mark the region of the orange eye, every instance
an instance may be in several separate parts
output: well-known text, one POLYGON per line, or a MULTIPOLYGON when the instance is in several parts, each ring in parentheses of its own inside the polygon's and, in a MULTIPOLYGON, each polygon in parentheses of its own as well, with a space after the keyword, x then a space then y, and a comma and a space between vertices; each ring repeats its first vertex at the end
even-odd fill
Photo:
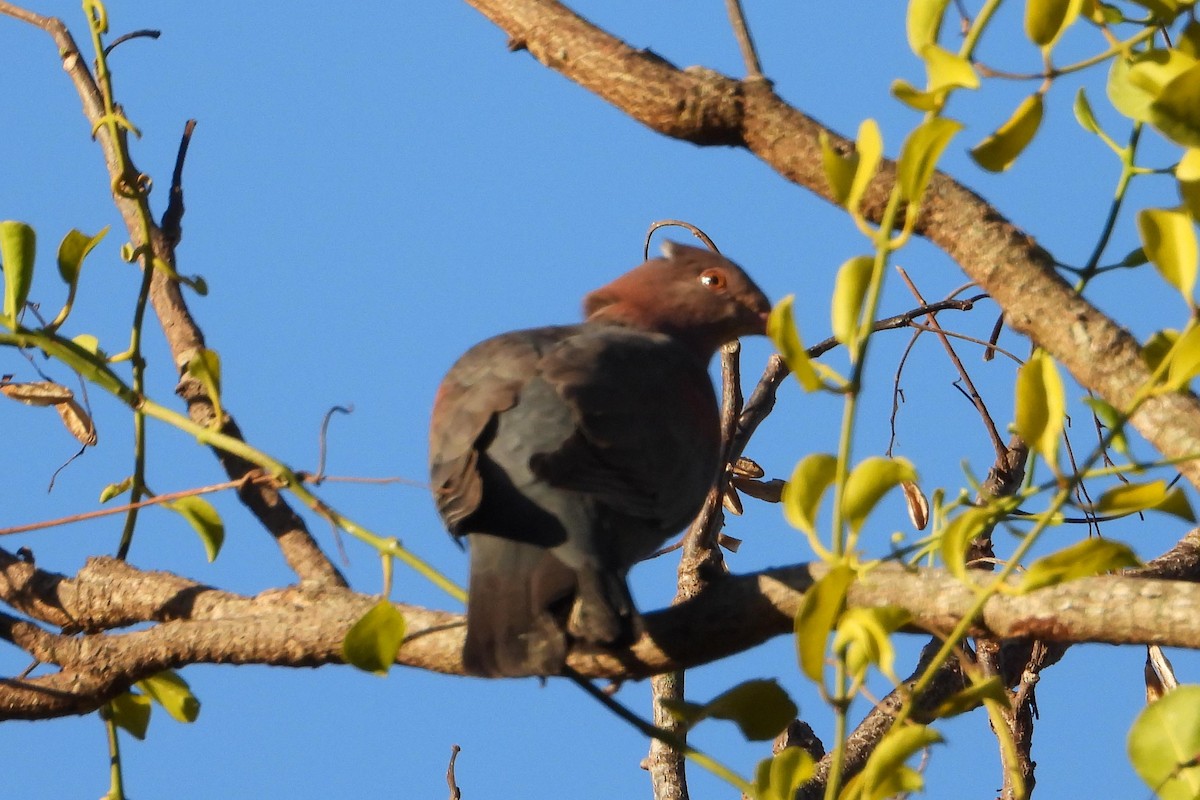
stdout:
POLYGON ((713 269, 709 269, 700 274, 699 279, 700 283, 707 288, 716 291, 724 290, 726 286, 726 276, 721 270, 713 269))

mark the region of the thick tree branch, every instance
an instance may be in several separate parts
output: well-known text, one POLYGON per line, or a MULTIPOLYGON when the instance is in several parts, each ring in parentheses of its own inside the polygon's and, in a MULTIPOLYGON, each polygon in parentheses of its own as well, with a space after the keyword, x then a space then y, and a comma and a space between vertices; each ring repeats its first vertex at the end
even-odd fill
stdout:
MULTIPOLYGON (((164 669, 199 663, 265 664, 298 667, 342 662, 341 647, 345 632, 377 598, 340 587, 306 583, 249 597, 225 592, 164 572, 142 571, 112 558, 93 558, 73 577, 52 574, 0 550, 0 600, 29 617, 70 630, 94 632, 141 622, 157 623, 145 629, 119 634, 56 635, 29 621, 6 615, 0 621, 0 637, 30 652, 36 660, 60 666, 59 672, 0 682, 0 719, 45 717, 89 712, 133 683, 164 669)), ((1156 644, 1200 649, 1200 582, 1200 531, 1193 531, 1169 554, 1138 573, 1080 580, 1020 596, 993 596, 970 634, 1000 639, 1033 638, 1059 643, 1156 644)), ((580 647, 570 654, 568 665, 577 672, 592 678, 634 679, 711 662, 790 633, 803 593, 825 569, 822 565, 797 565, 716 580, 698 597, 645 617, 645 634, 628 648, 610 651, 580 647)), ((912 631, 948 631, 971 606, 973 591, 943 571, 883 564, 850 589, 850 606, 905 608, 912 616, 912 631)), ((446 674, 461 674, 462 616, 398 603, 409 631, 396 663, 446 674)))
MULTIPOLYGON (((833 202, 822 168, 819 134, 825 132, 836 149, 847 152, 853 144, 781 100, 767 81, 740 82, 711 71, 693 67, 682 70, 647 51, 635 49, 551 0, 466 0, 537 59, 654 130, 665 135, 703 145, 732 145, 746 148, 787 179, 833 202)), ((1050 352, 1085 386, 1119 409, 1128 408, 1134 396, 1150 377, 1132 335, 1081 297, 1055 272, 1052 256, 975 193, 940 172, 932 180, 916 230, 940 247, 1003 308, 1008 324, 1050 352)), ((1132 418, 1133 426, 1164 455, 1173 458, 1200 453, 1200 400, 1190 393, 1174 393, 1149 399, 1132 418)), ((895 163, 885 160, 864 198, 864 215, 878 223, 895 177, 895 163)), ((1178 466, 1189 481, 1200 489, 1200 461, 1189 461, 1178 466)))

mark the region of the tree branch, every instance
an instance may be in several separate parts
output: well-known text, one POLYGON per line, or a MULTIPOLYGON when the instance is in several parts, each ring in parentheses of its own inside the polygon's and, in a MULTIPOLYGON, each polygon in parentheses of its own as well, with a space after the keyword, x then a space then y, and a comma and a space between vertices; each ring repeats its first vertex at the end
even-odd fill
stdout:
MULTIPOLYGON (((216 421, 215 408, 198 379, 187 374, 186 366, 204 345, 204 336, 187 307, 178 282, 156 268, 150 284, 150 301, 159 320, 180 377, 177 392, 186 403, 191 420, 208 428, 216 421)), ((345 586, 344 578, 315 542, 304 523, 273 486, 247 482, 238 490, 238 496, 275 539, 290 567, 302 579, 345 586)), ((58 19, 37 15, 1 1, 0 13, 34 25, 49 33, 56 45, 60 59, 83 104, 83 114, 96 133, 111 180, 124 180, 119 153, 124 153, 129 172, 137 175, 123 135, 114 138, 107 127, 98 123, 105 114, 103 97, 68 28, 58 19)), ((150 241, 144 241, 143 225, 137 200, 114 191, 113 200, 124 221, 133 247, 151 246, 154 257, 176 268, 174 245, 180 236, 177 227, 168 234, 149 220, 150 241)), ((238 481, 257 466, 219 450, 213 451, 231 479, 238 481)), ((241 431, 228 413, 220 431, 242 440, 241 431)), ((181 198, 171 205, 182 213, 181 198)), ((173 184, 178 185, 180 164, 173 184)))
MULTIPOLYGON (((0 549, 0 599, 19 612, 48 624, 89 635, 57 635, 17 616, 0 616, 0 636, 60 670, 48 675, 0 682, 0 720, 41 718, 90 712, 135 682, 163 670, 198 663, 263 664, 300 667, 342 662, 341 646, 346 631, 378 599, 340 587, 306 583, 250 597, 221 591, 166 572, 142 571, 114 558, 93 558, 73 577, 49 573, 0 549), (157 624, 127 633, 100 635, 95 632, 147 622, 157 624)), ((1191 532, 1174 550, 1139 572, 1083 579, 1019 596, 993 596, 970 634, 1000 639, 1033 638, 1059 643, 1155 644, 1200 649, 1200 583, 1200 530, 1191 532)), ((645 633, 626 649, 575 648, 567 665, 591 678, 634 679, 708 663, 748 649, 779 635, 790 635, 803 592, 826 571, 823 565, 795 565, 716 580, 698 597, 644 617, 645 633)), ((849 590, 850 607, 902 607, 912 615, 911 631, 948 631, 974 602, 974 592, 945 571, 882 564, 849 590)), ((461 651, 465 630, 462 616, 398 603, 409 631, 396 663, 446 674, 462 674, 461 651)))
MULTIPOLYGON (((698 144, 745 147, 788 180, 834 202, 823 171, 819 135, 825 132, 836 151, 849 152, 852 143, 781 100, 766 80, 740 82, 710 70, 694 67, 680 69, 648 51, 636 50, 552 0, 467 0, 537 59, 659 133, 698 144)), ((1080 296, 1055 272, 1052 256, 980 197, 943 173, 934 175, 915 230, 944 251, 1003 308, 1008 325, 1051 353, 1078 381, 1118 409, 1125 409, 1151 375, 1140 358, 1138 343, 1127 331, 1080 296)), ((1190 392, 1156 396, 1142 404, 1131 424, 1167 458, 1200 453, 1200 401, 1190 392)), ((896 175, 894 162, 884 161, 865 195, 862 210, 868 219, 879 223, 896 175)), ((1200 461, 1192 460, 1178 466, 1189 481, 1200 489, 1200 461)))

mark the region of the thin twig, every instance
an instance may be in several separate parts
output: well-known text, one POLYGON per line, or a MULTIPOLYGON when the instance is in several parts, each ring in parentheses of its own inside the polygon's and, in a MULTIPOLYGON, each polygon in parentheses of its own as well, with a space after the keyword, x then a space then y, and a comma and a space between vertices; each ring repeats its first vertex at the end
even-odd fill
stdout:
POLYGON ((745 17, 740 0, 726 0, 726 7, 734 34, 742 54, 746 69, 748 78, 759 80, 763 79, 760 62, 745 17))
POLYGON ((105 47, 103 51, 106 58, 118 46, 128 41, 138 38, 144 38, 157 39, 161 37, 161 31, 152 29, 142 29, 124 34, 118 37, 105 47))
POLYGON ((184 131, 178 148, 169 195, 168 205, 162 216, 161 229, 169 247, 173 249, 179 244, 182 238, 181 223, 184 211, 182 180, 183 168, 192 134, 195 128, 196 120, 190 118, 185 125, 184 131))
MULTIPOLYGON (((954 350, 949 338, 936 319, 935 313, 926 314, 929 326, 939 337, 949 357, 967 388, 969 397, 979 412, 998 458, 1006 457, 1008 449, 1000 435, 983 399, 976 388, 969 374, 954 350)), ((926 302, 919 290, 903 268, 897 267, 899 273, 916 299, 923 304, 926 302)))
POLYGON ((457 756, 461 750, 460 745, 454 744, 452 747, 451 754, 446 774, 446 780, 450 791, 449 800, 461 800, 462 795, 456 781, 455 772, 455 764, 457 756))
POLYGON ((313 477, 315 483, 320 484, 324 479, 327 450, 327 435, 329 424, 334 413, 352 414, 355 407, 351 406, 334 406, 325 413, 320 427, 319 438, 319 444, 318 465, 316 473, 313 477))
POLYGON ((665 219, 653 222, 647 232, 644 242, 643 259, 648 260, 651 237, 656 230, 665 227, 681 227, 686 229, 705 244, 711 250, 719 254, 719 250, 711 238, 698 227, 683 220, 665 219))

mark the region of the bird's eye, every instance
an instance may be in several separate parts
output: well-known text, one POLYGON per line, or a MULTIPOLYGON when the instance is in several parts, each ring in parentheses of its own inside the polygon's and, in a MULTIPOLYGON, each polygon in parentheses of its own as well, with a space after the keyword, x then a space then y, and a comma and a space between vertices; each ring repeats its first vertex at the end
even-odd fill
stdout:
POLYGON ((700 274, 699 280, 702 285, 711 290, 718 291, 725 289, 726 285, 726 276, 722 271, 715 269, 709 269, 700 274))

